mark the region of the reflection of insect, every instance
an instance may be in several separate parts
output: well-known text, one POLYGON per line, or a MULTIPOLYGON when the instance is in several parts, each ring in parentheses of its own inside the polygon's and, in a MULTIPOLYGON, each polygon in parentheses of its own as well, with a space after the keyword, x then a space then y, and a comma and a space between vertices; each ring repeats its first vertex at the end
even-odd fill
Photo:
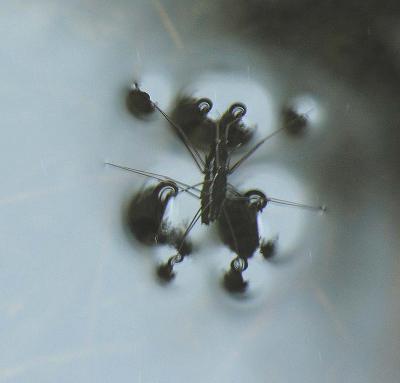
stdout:
POLYGON ((133 86, 130 90, 127 96, 126 101, 126 105, 129 111, 137 118, 143 119, 147 117, 153 113, 155 109, 152 102, 151 102, 149 94, 141 90, 136 82, 133 86))
POLYGON ((304 133, 305 129, 308 125, 308 121, 307 117, 303 115, 298 113, 293 107, 287 106, 282 111, 282 115, 283 123, 286 128, 287 132, 292 135, 298 135, 304 133))
MULTIPOLYGON (((203 98, 198 99, 191 97, 181 96, 176 99, 175 104, 170 116, 172 121, 182 130, 191 144, 202 150, 208 150, 211 143, 215 141, 216 122, 207 116, 212 107, 211 99, 203 98)), ((226 143, 229 148, 234 148, 246 144, 252 137, 254 132, 243 124, 240 118, 230 124, 231 125, 227 133, 227 138, 226 143)), ((178 131, 174 130, 182 140, 182 138, 178 131)))
MULTIPOLYGON (((237 140, 236 147, 248 141, 249 135, 245 132, 242 118, 246 112, 246 107, 240 103, 232 104, 218 121, 213 121, 206 116, 213 106, 209 99, 188 99, 187 104, 177 107, 173 114, 174 118, 170 117, 151 100, 147 93, 142 91, 135 85, 137 104, 134 109, 138 111, 145 111, 158 110, 165 118, 181 139, 204 177, 203 182, 190 186, 166 176, 125 167, 118 165, 110 164, 160 181, 159 186, 154 189, 156 196, 166 183, 177 186, 173 192, 174 196, 181 192, 187 192, 200 200, 200 207, 180 238, 180 244, 174 244, 177 252, 174 256, 170 257, 166 263, 159 266, 158 275, 166 280, 174 278, 174 266, 178 263, 182 262, 189 252, 183 250, 185 241, 190 231, 199 219, 205 226, 217 220, 222 240, 236 255, 231 264, 231 268, 224 276, 224 285, 230 291, 241 292, 246 289, 247 282, 243 280, 242 272, 247 268, 248 262, 260 245, 257 221, 257 214, 262 211, 269 202, 296 206, 316 210, 323 210, 323 207, 316 207, 270 198, 260 191, 254 190, 241 193, 228 182, 228 177, 267 140, 283 129, 281 128, 264 138, 232 165, 230 164, 233 141, 237 140), (204 159, 188 138, 191 126, 195 127, 202 126, 214 130, 214 138, 210 139, 208 152, 204 159), (176 121, 180 121, 185 127, 185 132, 181 127, 176 121), (237 132, 244 132, 241 136, 237 132)), ((160 235, 159 230, 165 208, 161 201, 161 208, 152 213, 156 224, 151 226, 151 233, 155 238, 160 235)), ((260 250, 266 259, 273 254, 273 242, 262 241, 260 250)), ((212 134, 208 132, 206 136, 212 134)))
MULTIPOLYGON (((146 245, 169 245, 175 247, 179 255, 184 257, 190 254, 192 250, 192 245, 187 239, 184 231, 173 227, 165 218, 165 214, 168 203, 182 191, 190 192, 188 188, 182 189, 175 182, 166 180, 167 181, 160 181, 156 186, 145 188, 136 193, 130 205, 127 213, 126 222, 130 230, 137 240, 146 245)), ((173 275, 172 271, 165 267, 158 270, 159 276, 163 279, 171 279, 173 275)), ((125 169, 130 171, 130 168, 125 169)))
POLYGON ((169 229, 163 219, 169 201, 178 194, 178 186, 173 182, 169 181, 159 182, 158 186, 145 188, 136 194, 130 205, 127 216, 127 223, 131 231, 140 242, 150 245, 160 243, 166 243, 169 229))

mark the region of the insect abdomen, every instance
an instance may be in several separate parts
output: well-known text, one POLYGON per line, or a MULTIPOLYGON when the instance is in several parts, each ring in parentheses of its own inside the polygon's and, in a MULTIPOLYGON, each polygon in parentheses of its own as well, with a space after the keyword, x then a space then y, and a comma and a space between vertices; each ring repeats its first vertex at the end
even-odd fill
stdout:
POLYGON ((211 146, 210 151, 206 158, 205 169, 205 177, 203 187, 201 193, 201 204, 202 212, 201 219, 202 223, 207 225, 217 219, 219 215, 226 197, 228 160, 228 154, 225 141, 217 141, 215 146, 211 146))
POLYGON ((202 210, 201 219, 204 224, 208 224, 214 221, 219 217, 222 206, 226 197, 226 191, 227 177, 226 172, 217 172, 213 178, 208 180, 206 176, 205 182, 201 194, 201 204, 202 210))

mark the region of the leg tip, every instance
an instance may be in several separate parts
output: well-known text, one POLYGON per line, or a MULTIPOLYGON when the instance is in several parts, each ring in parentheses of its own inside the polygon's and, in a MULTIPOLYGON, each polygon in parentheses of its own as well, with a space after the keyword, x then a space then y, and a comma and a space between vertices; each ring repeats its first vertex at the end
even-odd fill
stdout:
POLYGON ((167 283, 171 281, 175 278, 175 274, 173 270, 173 268, 170 264, 166 263, 167 264, 162 264, 157 267, 156 272, 157 276, 161 282, 167 283))
POLYGON ((223 284, 225 289, 230 293, 241 293, 245 292, 247 288, 248 282, 244 280, 241 272, 233 271, 235 270, 231 270, 227 272, 226 272, 223 279, 223 284))

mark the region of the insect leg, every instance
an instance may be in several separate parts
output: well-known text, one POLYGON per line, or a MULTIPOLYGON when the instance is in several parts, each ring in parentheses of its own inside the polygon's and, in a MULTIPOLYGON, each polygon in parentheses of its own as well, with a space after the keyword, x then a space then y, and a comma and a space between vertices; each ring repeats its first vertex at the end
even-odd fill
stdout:
POLYGON ((215 144, 216 148, 215 154, 215 158, 217 166, 218 169, 220 164, 219 157, 219 152, 218 147, 220 143, 220 125, 218 122, 216 125, 216 140, 215 144))
POLYGON ((276 204, 301 208, 303 209, 321 212, 325 212, 327 211, 327 207, 325 205, 317 206, 304 204, 296 202, 279 199, 275 198, 267 197, 267 202, 270 202, 276 204))
POLYGON ((156 108, 171 125, 177 132, 180 136, 185 146, 191 155, 197 166, 202 173, 204 173, 205 166, 205 162, 201 155, 191 143, 189 139, 180 126, 173 121, 172 120, 161 108, 159 108, 157 104, 153 102, 154 108, 156 108))
POLYGON ((228 174, 232 174, 244 161, 248 158, 261 146, 268 140, 277 134, 285 129, 287 129, 290 124, 294 123, 297 119, 302 118, 303 118, 309 114, 314 108, 312 108, 305 113, 294 118, 291 122, 284 126, 278 129, 271 133, 261 140, 252 148, 230 168, 228 174))
POLYGON ((227 184, 228 188, 229 186, 229 191, 230 191, 238 197, 242 197, 242 195, 232 184, 228 183, 227 184))
POLYGON ((223 213, 231 233, 235 249, 235 251, 238 256, 231 261, 230 270, 225 273, 223 282, 226 289, 230 292, 243 292, 247 289, 248 282, 243 279, 242 272, 247 269, 248 263, 246 258, 240 257, 239 253, 239 249, 237 239, 233 229, 231 221, 225 207, 223 207, 223 213))
POLYGON ((193 189, 200 192, 200 190, 196 188, 204 184, 204 182, 200 182, 198 183, 197 183, 193 185, 189 186, 184 189, 180 190, 180 192, 185 192, 189 190, 193 189))
POLYGON ((189 233, 200 218, 201 216, 201 207, 196 213, 180 239, 180 243, 177 247, 177 252, 174 256, 170 257, 166 263, 160 265, 157 269, 157 273, 160 278, 165 281, 170 281, 175 277, 175 273, 173 272, 173 268, 176 263, 182 262, 185 257, 189 254, 191 249, 188 249, 184 247, 185 240, 189 233))
POLYGON ((232 174, 244 161, 248 158, 262 145, 268 140, 280 132, 285 128, 283 126, 270 134, 260 141, 241 158, 230 168, 228 174, 232 174))
MULTIPOLYGON (((265 196, 265 199, 266 203, 271 203, 281 205, 294 207, 320 212, 326 212, 328 208, 324 205, 316 206, 318 205, 310 205, 291 201, 275 198, 265 196)), ((249 200, 249 196, 243 195, 232 185, 228 183, 229 189, 235 196, 230 198, 234 200, 249 200)))
POLYGON ((271 258, 275 255, 276 251, 276 248, 277 238, 273 239, 271 239, 267 241, 263 240, 261 241, 260 248, 260 252, 263 257, 267 260, 271 258))
POLYGON ((195 190, 196 192, 200 192, 200 189, 196 188, 203 183, 201 183, 194 185, 189 185, 180 181, 174 179, 170 177, 155 173, 141 170, 128 167, 108 162, 105 162, 105 164, 124 170, 147 177, 155 179, 159 181, 172 181, 179 185, 179 189, 181 192, 185 192, 191 195, 197 199, 201 198, 189 190, 195 190))

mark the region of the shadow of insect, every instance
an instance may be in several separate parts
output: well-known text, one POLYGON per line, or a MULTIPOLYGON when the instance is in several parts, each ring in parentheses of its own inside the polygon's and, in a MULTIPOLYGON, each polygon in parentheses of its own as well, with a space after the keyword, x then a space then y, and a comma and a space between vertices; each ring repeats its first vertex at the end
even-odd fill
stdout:
POLYGON ((293 136, 299 136, 304 134, 309 123, 308 119, 306 115, 299 114, 292 106, 288 106, 283 108, 281 112, 283 125, 285 128, 287 133, 293 136))
MULTIPOLYGON (((133 198, 128 209, 126 217, 126 223, 130 231, 137 240, 143 244, 149 246, 155 246, 166 245, 175 248, 178 255, 184 257, 192 253, 192 244, 185 235, 185 231, 172 226, 170 222, 165 217, 166 209, 171 200, 177 196, 179 192, 179 187, 173 181, 161 181, 157 185, 144 188, 136 193, 133 198)), ((163 280, 167 280, 172 279, 174 275, 168 267, 158 269, 159 277, 163 280)))
MULTIPOLYGON (((171 120, 180 128, 193 146, 200 150, 207 151, 210 145, 215 139, 216 126, 217 122, 207 116, 214 105, 209 98, 201 98, 197 99, 189 96, 179 95, 175 101, 174 106, 170 115, 171 120)), ((226 143, 228 148, 232 149, 247 144, 253 138, 254 130, 246 126, 240 118, 231 123, 228 133, 226 143)), ((184 140, 181 134, 175 129, 173 129, 180 139, 184 140)), ((242 104, 241 105, 245 112, 246 107, 242 104)))

